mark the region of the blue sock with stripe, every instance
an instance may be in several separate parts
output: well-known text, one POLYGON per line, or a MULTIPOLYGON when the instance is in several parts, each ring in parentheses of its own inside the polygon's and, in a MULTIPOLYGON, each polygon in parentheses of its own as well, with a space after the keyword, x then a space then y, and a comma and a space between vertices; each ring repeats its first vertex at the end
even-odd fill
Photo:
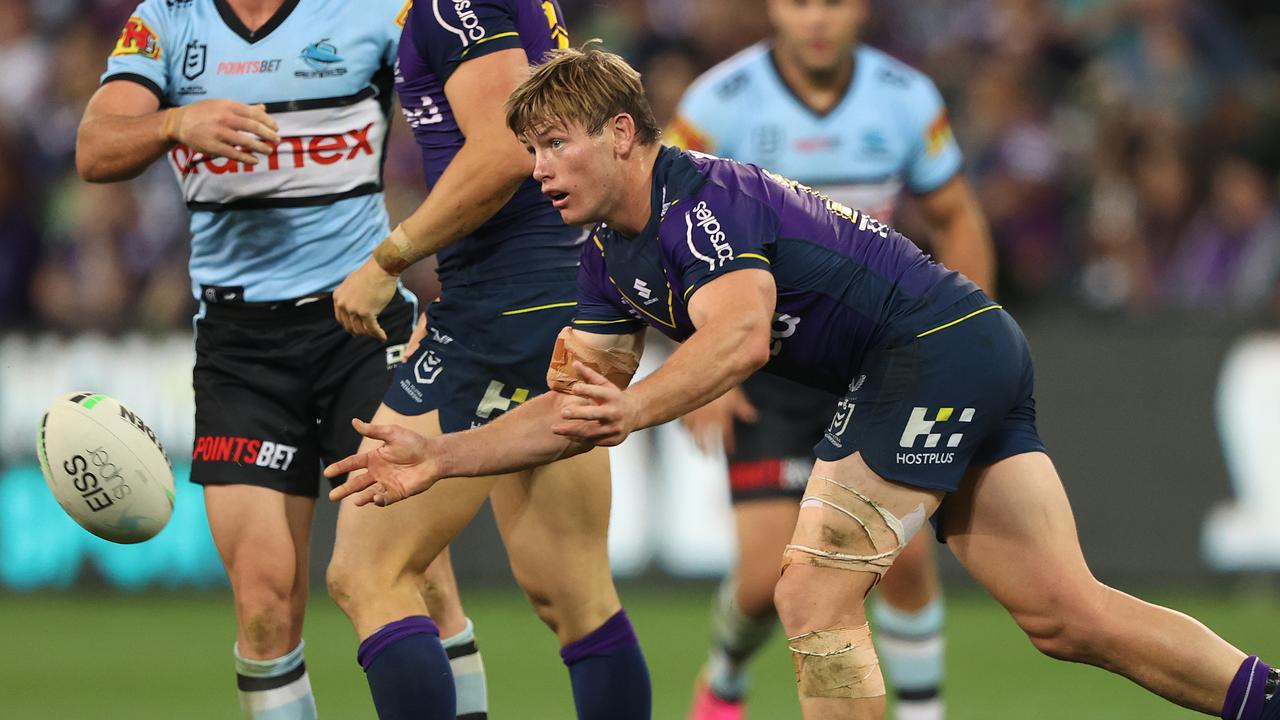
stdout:
POLYGON ((601 626, 584 637, 561 648, 561 656, 569 671, 578 720, 649 720, 651 716, 652 697, 648 669, 633 628, 624 610, 620 610, 601 626))
POLYGON ((241 708, 248 720, 316 720, 316 707, 303 657, 304 642, 296 648, 280 658, 261 660, 244 658, 239 653, 238 644, 233 647, 241 708))
POLYGON ((455 692, 447 655, 440 641, 438 629, 430 618, 418 614, 384 625, 360 644, 357 659, 365 672, 379 720, 455 720, 455 692))
POLYGON ((441 641, 448 657, 455 684, 457 720, 487 720, 487 685, 483 662, 476 642, 473 622, 468 617, 464 630, 441 641))

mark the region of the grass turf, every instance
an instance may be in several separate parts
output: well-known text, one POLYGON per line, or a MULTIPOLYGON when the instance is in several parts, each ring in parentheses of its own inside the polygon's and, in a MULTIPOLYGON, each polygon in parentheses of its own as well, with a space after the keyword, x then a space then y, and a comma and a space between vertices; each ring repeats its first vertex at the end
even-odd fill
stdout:
MULTIPOLYGON (((234 630, 229 595, 103 594, 0 595, 0 717, 6 720, 65 719, 122 720, 239 718, 230 655, 234 630)), ((1037 654, 1002 610, 984 595, 956 590, 948 599, 947 699, 950 720, 1035 717, 1039 720, 1195 718, 1202 716, 1171 706, 1100 670, 1055 662, 1037 654)), ((491 716, 496 720, 557 720, 573 718, 567 675, 559 660, 556 644, 516 592, 504 590, 464 591, 469 614, 475 619, 490 683, 491 716)), ((652 668, 656 720, 682 720, 692 681, 705 655, 710 587, 675 586, 667 590, 624 585, 622 592, 652 668)), ((374 718, 363 677, 354 660, 355 639, 344 618, 325 597, 313 597, 307 628, 307 662, 322 718, 344 720, 374 718)), ((1164 592, 1151 598, 1200 618, 1237 646, 1280 661, 1280 633, 1275 596, 1247 595, 1236 597, 1164 592)), ((758 720, 798 718, 789 661, 782 641, 776 635, 755 666, 749 716, 758 720)))

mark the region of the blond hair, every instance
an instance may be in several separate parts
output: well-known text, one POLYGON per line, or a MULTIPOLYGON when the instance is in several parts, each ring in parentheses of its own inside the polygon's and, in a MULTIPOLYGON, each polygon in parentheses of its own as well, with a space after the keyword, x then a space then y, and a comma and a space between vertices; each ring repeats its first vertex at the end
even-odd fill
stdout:
POLYGON ((635 123, 639 142, 652 145, 662 135, 643 89, 640 74, 621 57, 598 48, 599 40, 590 40, 579 49, 561 49, 548 52, 546 62, 534 69, 532 75, 513 92, 506 102, 506 123, 518 137, 537 132, 554 122, 579 123, 591 135, 598 135, 610 119, 621 113, 629 114, 635 123))

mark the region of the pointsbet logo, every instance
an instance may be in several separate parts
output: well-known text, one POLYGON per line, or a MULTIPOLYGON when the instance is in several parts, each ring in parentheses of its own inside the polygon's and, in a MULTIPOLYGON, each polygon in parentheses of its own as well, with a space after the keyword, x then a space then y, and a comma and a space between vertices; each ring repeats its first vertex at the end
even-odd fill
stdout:
POLYGON ((273 441, 235 436, 201 436, 196 439, 192 457, 193 461, 218 462, 231 462, 239 464, 248 464, 271 469, 284 471, 289 469, 298 451, 297 447, 273 441))

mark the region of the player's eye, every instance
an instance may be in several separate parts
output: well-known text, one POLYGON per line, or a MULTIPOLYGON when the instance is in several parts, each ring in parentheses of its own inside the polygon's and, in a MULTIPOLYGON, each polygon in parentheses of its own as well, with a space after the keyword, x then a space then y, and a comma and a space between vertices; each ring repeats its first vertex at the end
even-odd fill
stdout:
POLYGON ((554 138, 549 141, 549 146, 553 149, 559 149, 563 147, 564 141, 558 138, 554 138))

